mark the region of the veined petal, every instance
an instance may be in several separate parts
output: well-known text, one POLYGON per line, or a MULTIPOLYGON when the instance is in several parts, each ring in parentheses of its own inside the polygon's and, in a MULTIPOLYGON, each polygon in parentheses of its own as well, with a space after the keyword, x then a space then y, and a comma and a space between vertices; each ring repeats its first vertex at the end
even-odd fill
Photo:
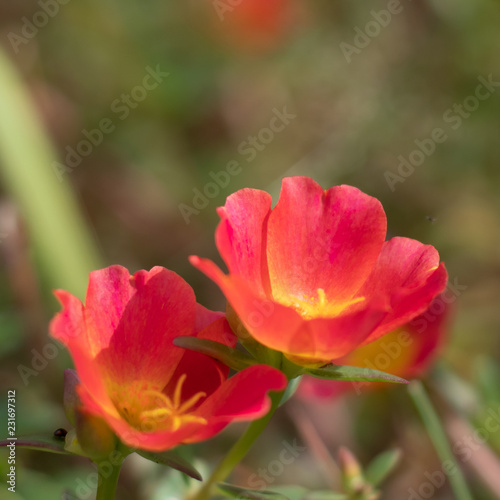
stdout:
POLYGON ((358 295, 369 298, 378 296, 389 297, 391 306, 391 311, 364 343, 368 343, 405 324, 426 310, 434 298, 445 289, 447 281, 447 273, 443 263, 439 264, 439 255, 435 248, 407 238, 395 237, 385 243, 372 273, 363 287, 359 290, 358 295))
POLYGON ((246 282, 238 276, 229 276, 224 274, 212 261, 194 256, 190 256, 190 263, 203 272, 218 285, 237 314, 240 320, 247 329, 252 332, 252 336, 270 347, 275 348, 262 341, 262 337, 267 337, 281 345, 286 345, 288 336, 292 335, 301 325, 303 321, 299 314, 292 309, 271 301, 255 293, 246 282))
POLYGON ((305 177, 284 178, 279 201, 268 219, 267 256, 273 297, 280 302, 287 302, 290 296, 303 300, 317 295, 318 289, 323 289, 329 302, 344 302, 352 297, 368 277, 379 256, 386 234, 386 216, 379 201, 351 186, 338 186, 325 191, 312 179, 305 177))
POLYGON ((429 366, 439 354, 448 338, 450 331, 450 324, 453 314, 453 308, 445 294, 441 294, 434 299, 426 312, 409 322, 403 329, 410 335, 415 344, 410 346, 414 353, 414 357, 411 368, 404 378, 412 378, 421 376, 429 367, 429 366))
POLYGON ((253 287, 259 293, 264 295, 269 288, 269 281, 265 251, 266 237, 266 222, 269 215, 272 199, 268 193, 253 189, 243 189, 228 197, 225 206, 218 209, 221 220, 216 231, 216 241, 217 247, 231 274, 239 275, 253 287))
POLYGON ((183 350, 171 345, 176 336, 193 334, 195 322, 195 298, 191 287, 177 274, 164 268, 157 267, 148 272, 140 271, 131 277, 126 269, 119 266, 112 267, 92 274, 85 310, 87 330, 92 343, 99 349, 98 362, 104 366, 109 379, 116 383, 121 384, 136 380, 147 380, 153 383, 161 384, 168 380, 183 355, 183 350))
MULTIPOLYGON (((217 320, 224 317, 226 315, 222 312, 216 311, 212 311, 197 303, 195 307, 196 313, 196 317, 194 329, 196 335, 217 320)), ((213 334, 218 335, 218 330, 213 334)))
POLYGON ((338 359, 344 356, 363 343, 387 315, 387 306, 380 300, 371 302, 369 307, 360 308, 331 318, 316 318, 302 323, 301 328, 297 329, 288 341, 288 348, 285 352, 306 358, 329 361, 339 364, 338 359))
MULTIPOLYGON (((335 362, 339 364, 376 369, 410 380, 423 374, 438 355, 449 333, 448 327, 451 310, 450 304, 446 301, 444 296, 437 296, 427 311, 402 327, 391 332, 371 343, 360 347, 335 362)), ((299 389, 299 395, 304 398, 333 398, 349 392, 388 387, 390 385, 379 383, 330 381, 304 376, 299 389)))
POLYGON ((283 373, 276 369, 266 365, 254 365, 238 373, 222 384, 218 390, 197 409, 196 414, 207 419, 208 424, 191 438, 189 442, 199 441, 212 436, 221 430, 232 421, 243 421, 252 420, 264 416, 270 409, 270 400, 266 393, 270 391, 280 391, 285 389, 287 385, 287 380, 283 373))
POLYGON ((52 337, 58 340, 68 347, 72 343, 77 343, 81 345, 85 348, 88 348, 88 342, 83 315, 83 305, 79 299, 68 292, 64 290, 55 290, 54 294, 62 306, 63 309, 53 318, 50 324, 49 329, 52 337))
POLYGON ((96 357, 100 351, 108 347, 109 343, 119 324, 126 307, 136 291, 131 277, 127 269, 117 264, 103 269, 91 272, 89 276, 89 283, 86 298, 86 327, 88 331, 91 356, 96 357))
POLYGON ((80 300, 64 290, 56 290, 54 293, 63 307, 62 311, 57 314, 50 323, 49 330, 52 337, 62 342, 71 354, 76 369, 81 383, 85 388, 93 394, 93 397, 106 411, 117 415, 116 410, 108 395, 103 376, 101 372, 100 367, 91 356, 84 320, 84 313, 83 306, 80 300))

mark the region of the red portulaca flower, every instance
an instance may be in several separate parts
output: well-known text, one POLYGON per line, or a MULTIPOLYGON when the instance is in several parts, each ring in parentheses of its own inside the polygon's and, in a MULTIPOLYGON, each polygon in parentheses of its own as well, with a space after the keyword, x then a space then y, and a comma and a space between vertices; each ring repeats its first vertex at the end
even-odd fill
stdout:
POLYGON ((292 23, 298 16, 295 11, 299 4, 294 0, 244 0, 235 5, 220 0, 216 0, 212 5, 218 15, 214 17, 213 28, 219 35, 229 38, 240 47, 262 49, 272 48, 282 39, 292 23))
POLYGON ((63 289, 55 292, 64 309, 50 322, 51 335, 62 342, 71 353, 80 381, 78 389, 83 411, 102 418, 125 444, 132 447, 155 451, 170 449, 181 443, 190 443, 207 439, 220 431, 232 421, 257 419, 268 411, 270 404, 267 391, 284 389, 287 380, 280 372, 264 365, 253 366, 228 379, 228 368, 208 356, 176 347, 171 343, 176 336, 195 336, 233 346, 236 341, 222 313, 209 311, 197 303, 192 288, 176 273, 160 267, 130 275, 124 267, 114 266, 91 273, 85 305, 63 289))
MULTIPOLYGON (((381 370, 408 380, 421 377, 428 369, 439 353, 447 338, 450 315, 450 303, 444 295, 440 295, 433 302, 427 311, 402 327, 369 344, 356 349, 346 356, 335 361, 339 364, 381 370)), ((298 394, 305 399, 314 398, 333 398, 349 392, 361 393, 366 389, 388 388, 388 384, 364 382, 348 382, 325 380, 304 376, 298 390, 298 394)))
POLYGON ((284 353, 293 361, 304 364, 326 362, 339 359, 361 345, 367 344, 403 325, 427 309, 434 297, 445 288, 447 273, 435 249, 412 239, 397 237, 386 241, 386 216, 379 201, 350 186, 337 186, 325 191, 312 179, 305 177, 284 178, 279 203, 271 210, 271 195, 260 190, 243 189, 228 197, 225 206, 218 210, 221 220, 216 232, 216 245, 230 272, 226 276, 213 262, 191 256, 191 263, 217 283, 248 332, 261 344, 284 353))

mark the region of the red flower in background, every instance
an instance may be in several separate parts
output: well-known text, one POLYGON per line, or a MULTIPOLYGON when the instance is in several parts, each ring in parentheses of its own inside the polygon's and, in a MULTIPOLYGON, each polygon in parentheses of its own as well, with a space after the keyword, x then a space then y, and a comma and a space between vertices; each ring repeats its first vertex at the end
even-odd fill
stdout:
MULTIPOLYGON (((426 372, 439 353, 447 338, 450 314, 450 306, 443 296, 438 296, 433 302, 427 311, 402 327, 367 345, 360 347, 344 357, 336 360, 337 364, 377 369, 401 377, 408 380, 420 377, 426 372)), ((387 387, 387 384, 364 382, 348 382, 323 380, 304 375, 297 394, 306 399, 311 398, 332 398, 349 392, 387 387)))
POLYGON ((211 2, 216 12, 213 23, 214 31, 240 46, 244 46, 248 48, 269 48, 275 45, 283 36, 291 24, 291 18, 297 17, 294 13, 296 6, 296 0, 242 0, 238 1, 216 0, 211 2))
POLYGON ((50 327, 51 335, 62 342, 71 353, 80 381, 78 389, 83 411, 102 418, 126 445, 153 451, 167 450, 179 444, 200 441, 213 436, 234 420, 252 420, 266 414, 270 404, 266 394, 269 390, 282 390, 286 385, 285 377, 278 371, 263 365, 252 366, 227 380, 229 368, 207 356, 173 346, 172 341, 176 336, 195 336, 234 346, 236 341, 222 313, 212 312, 197 304, 193 290, 179 275, 158 266, 149 271, 140 271, 132 276, 121 265, 91 272, 85 305, 63 289, 55 292, 64 309, 52 320, 50 327))
POLYGON ((275 208, 271 209, 271 195, 260 190, 243 189, 228 197, 225 206, 218 210, 221 220, 216 232, 216 245, 230 272, 226 276, 213 262, 191 256, 191 263, 216 282, 248 332, 261 344, 284 353, 298 363, 326 363, 344 356, 361 345, 367 344, 400 327, 427 309, 434 298, 446 287, 447 273, 435 248, 411 239, 395 237, 386 242, 386 216, 379 201, 351 186, 337 186, 325 191, 312 179, 305 177, 284 178, 279 200, 275 208))

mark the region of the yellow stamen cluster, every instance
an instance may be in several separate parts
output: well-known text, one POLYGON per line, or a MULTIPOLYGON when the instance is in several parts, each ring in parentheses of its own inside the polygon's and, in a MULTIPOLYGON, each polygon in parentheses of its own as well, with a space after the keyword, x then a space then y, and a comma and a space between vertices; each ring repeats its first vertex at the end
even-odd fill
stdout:
POLYGON ((329 301, 323 288, 317 288, 317 296, 309 296, 303 295, 300 297, 291 296, 286 298, 284 304, 292 307, 296 309, 298 313, 306 319, 335 317, 347 308, 365 300, 365 297, 360 297, 341 302, 335 301, 329 301))
POLYGON ((185 424, 197 422, 205 425, 206 419, 189 413, 202 397, 206 397, 206 393, 200 391, 185 401, 182 401, 182 388, 186 379, 187 375, 183 374, 177 381, 173 395, 170 397, 163 393, 160 387, 145 381, 135 381, 125 387, 112 391, 112 400, 121 416, 135 428, 144 432, 152 432, 162 430, 176 431, 185 424))

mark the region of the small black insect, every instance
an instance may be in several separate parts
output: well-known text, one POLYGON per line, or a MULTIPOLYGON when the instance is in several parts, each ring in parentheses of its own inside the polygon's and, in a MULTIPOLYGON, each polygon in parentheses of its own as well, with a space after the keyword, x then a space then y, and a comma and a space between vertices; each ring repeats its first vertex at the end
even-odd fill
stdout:
POLYGON ((63 429, 64 428, 60 428, 55 431, 54 432, 54 436, 58 438, 64 438, 67 434, 67 430, 63 429))
POLYGON ((429 216, 426 216, 426 219, 432 223, 436 222, 437 220, 437 218, 429 216))

